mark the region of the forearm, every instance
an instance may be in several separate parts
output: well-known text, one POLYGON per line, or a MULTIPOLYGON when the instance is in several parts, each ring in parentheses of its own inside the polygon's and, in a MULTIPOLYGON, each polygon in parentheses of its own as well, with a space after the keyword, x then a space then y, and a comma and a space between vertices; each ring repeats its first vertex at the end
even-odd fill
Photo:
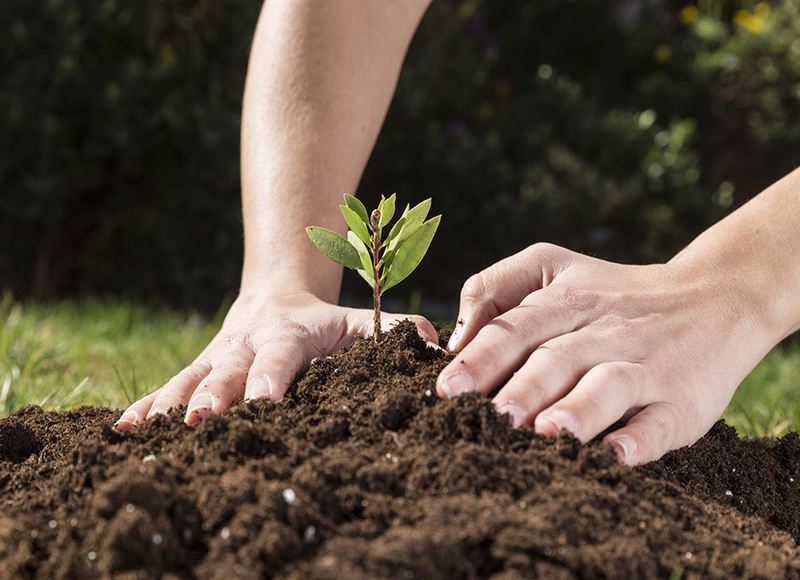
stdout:
POLYGON ((406 49, 428 1, 340 0, 329 2, 268 0, 261 13, 252 49, 245 91, 242 126, 242 191, 245 237, 245 252, 242 291, 310 292, 327 301, 337 301, 342 269, 325 258, 306 237, 304 226, 319 225, 342 232, 345 228, 337 210, 343 193, 355 191, 389 105, 406 49))
POLYGON ((750 312, 756 325, 773 344, 800 329, 800 169, 783 178, 726 218, 705 232, 669 263, 698 279, 712 277, 729 281, 730 292, 739 295, 752 306, 750 312))

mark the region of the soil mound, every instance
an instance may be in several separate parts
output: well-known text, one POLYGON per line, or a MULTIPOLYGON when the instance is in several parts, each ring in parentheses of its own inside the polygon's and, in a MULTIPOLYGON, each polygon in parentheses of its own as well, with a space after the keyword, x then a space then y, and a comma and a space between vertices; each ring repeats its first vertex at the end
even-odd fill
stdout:
POLYGON ((4 578, 289 578, 293 579, 580 578, 800 578, 798 466, 800 451, 796 433, 779 440, 743 440, 722 423, 695 445, 635 471, 618 465, 612 450, 597 443, 585 445, 568 436, 549 441, 526 429, 514 430, 483 396, 468 395, 446 402, 435 396, 434 381, 448 357, 424 345, 410 323, 401 323, 378 345, 360 338, 350 348, 313 362, 283 401, 242 404, 191 429, 178 413, 148 421, 133 433, 118 433, 111 427, 120 412, 96 407, 55 414, 30 406, 0 421, 0 569, 4 578))

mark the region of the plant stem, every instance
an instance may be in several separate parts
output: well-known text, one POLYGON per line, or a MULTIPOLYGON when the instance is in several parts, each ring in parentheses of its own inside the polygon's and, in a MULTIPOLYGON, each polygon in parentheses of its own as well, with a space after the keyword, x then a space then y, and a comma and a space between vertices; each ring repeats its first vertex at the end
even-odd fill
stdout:
POLYGON ((374 282, 373 295, 374 317, 374 339, 375 343, 379 343, 381 338, 381 325, 380 302, 380 282, 379 261, 380 239, 380 231, 378 228, 372 235, 373 262, 374 282))

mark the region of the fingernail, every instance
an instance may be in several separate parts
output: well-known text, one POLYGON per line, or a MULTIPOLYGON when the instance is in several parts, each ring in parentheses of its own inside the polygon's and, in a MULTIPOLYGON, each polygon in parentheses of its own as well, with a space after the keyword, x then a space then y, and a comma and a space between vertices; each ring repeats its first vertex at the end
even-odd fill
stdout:
POLYGON ((429 341, 425 344, 429 347, 435 350, 443 350, 439 345, 439 344, 429 341))
POLYGON ((458 344, 460 334, 463 327, 463 322, 459 322, 453 332, 448 342, 447 349, 450 351, 455 351, 458 344))
POLYGON ((153 416, 159 414, 167 415, 168 413, 168 409, 161 407, 155 407, 157 408, 152 408, 149 413, 149 416, 153 416))
POLYGON ((135 426, 138 421, 138 413, 132 410, 129 410, 124 413, 117 421, 115 424, 115 428, 118 428, 124 425, 131 427, 135 426))
POLYGON ((518 405, 512 401, 507 401, 500 406, 497 410, 499 414, 508 414, 511 419, 512 427, 517 428, 524 424, 526 415, 525 411, 518 405))
POLYGON ((187 412, 187 420, 193 423, 198 421, 213 413, 214 401, 213 396, 207 393, 203 393, 193 398, 189 405, 187 412))
POLYGON ((627 435, 619 435, 607 439, 614 449, 620 462, 624 462, 627 458, 628 461, 635 453, 637 448, 635 440, 631 437, 627 435))
POLYGON ((565 429, 574 435, 576 432, 577 421, 573 414, 567 411, 559 409, 555 409, 544 415, 539 415, 536 419, 536 431, 546 435, 556 436, 560 433, 561 429, 565 429), (541 424, 540 421, 547 421, 553 429, 547 429, 547 426, 541 424))
POLYGON ((446 379, 442 386, 442 390, 444 391, 448 398, 452 398, 466 392, 474 391, 476 387, 474 379, 468 374, 463 372, 459 372, 446 379))
POLYGON ((248 394, 247 399, 249 400, 263 398, 272 398, 274 391, 271 381, 267 378, 265 379, 254 379, 248 383, 248 394))

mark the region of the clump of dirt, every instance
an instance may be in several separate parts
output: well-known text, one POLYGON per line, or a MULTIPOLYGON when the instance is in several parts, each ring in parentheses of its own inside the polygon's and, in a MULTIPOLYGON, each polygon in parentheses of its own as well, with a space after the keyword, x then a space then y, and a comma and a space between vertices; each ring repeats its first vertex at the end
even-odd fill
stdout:
POLYGON ((677 573, 686 578, 800 578, 797 470, 800 454, 796 434, 777 441, 740 439, 722 423, 696 445, 670 454, 661 461, 635 470, 619 466, 612 450, 597 443, 583 445, 568 435, 549 441, 526 429, 514 430, 482 395, 466 395, 447 402, 435 396, 435 377, 450 359, 420 341, 411 323, 401 323, 378 344, 360 338, 350 348, 313 362, 283 401, 242 404, 193 428, 185 427, 179 412, 148 421, 133 433, 118 433, 111 427, 119 411, 90 408, 55 414, 30 406, 0 421, 0 569, 4 578, 364 578, 668 578, 677 573))

